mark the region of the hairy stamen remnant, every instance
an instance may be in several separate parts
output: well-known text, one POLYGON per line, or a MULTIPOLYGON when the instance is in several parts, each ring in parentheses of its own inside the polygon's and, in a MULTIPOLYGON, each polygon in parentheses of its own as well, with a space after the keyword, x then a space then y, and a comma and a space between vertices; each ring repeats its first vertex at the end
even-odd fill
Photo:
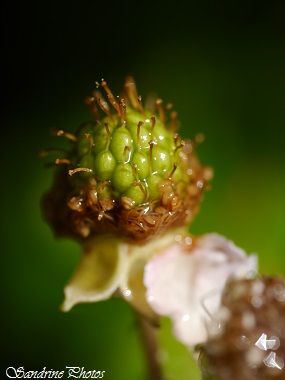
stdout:
POLYGON ((59 236, 71 236, 79 240, 95 235, 110 232, 139 242, 150 238, 168 229, 189 223, 198 211, 201 199, 210 179, 210 168, 204 168, 200 163, 191 142, 183 139, 177 133, 178 126, 177 113, 170 111, 173 105, 169 103, 164 107, 161 99, 156 100, 154 108, 143 104, 143 98, 138 94, 133 77, 128 77, 125 83, 125 94, 117 98, 104 80, 97 85, 92 97, 87 98, 86 102, 95 118, 94 122, 84 123, 74 134, 57 129, 56 135, 65 137, 73 142, 70 151, 63 152, 63 157, 56 160, 58 170, 52 187, 43 200, 45 217, 59 236), (100 86, 105 93, 107 102, 98 90, 100 86), (203 186, 196 186, 201 182, 203 186))

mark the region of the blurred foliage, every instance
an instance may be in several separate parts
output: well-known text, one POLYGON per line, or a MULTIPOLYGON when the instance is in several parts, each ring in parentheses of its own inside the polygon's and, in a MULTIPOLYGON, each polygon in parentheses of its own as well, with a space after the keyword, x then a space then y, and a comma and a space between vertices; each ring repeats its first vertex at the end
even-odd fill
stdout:
MULTIPOLYGON (((237 3, 191 2, 185 11, 185 3, 166 3, 96 2, 84 0, 80 2, 3 2, 3 16, 5 32, 3 40, 5 92, 1 150, 2 174, 2 216, 1 221, 2 243, 2 288, 1 377, 6 366, 23 367, 34 370, 46 367, 61 370, 68 366, 77 366, 106 371, 105 378, 118 380, 145 379, 146 368, 137 332, 136 321, 129 306, 118 299, 90 305, 79 305, 67 314, 60 313, 59 306, 63 297, 63 287, 80 258, 80 247, 68 240, 56 241, 41 216, 40 199, 51 183, 53 170, 44 168, 44 161, 37 157, 38 149, 50 146, 63 146, 66 142, 49 135, 49 130, 54 126, 73 131, 84 121, 93 118, 83 103, 84 97, 90 94, 96 81, 104 77, 115 93, 120 93, 126 74, 135 76, 140 93, 145 97, 149 91, 154 91, 167 102, 172 102, 181 122, 181 134, 189 139, 202 131, 207 139, 198 149, 202 162, 213 167, 215 172, 212 188, 205 196, 200 213, 190 229, 195 234, 216 231, 233 240, 248 252, 258 252, 261 273, 285 275, 285 193, 284 106, 285 68, 283 2, 267 4, 241 1, 237 3)), ((160 335, 162 343, 162 358, 169 380, 199 379, 199 373, 188 351, 172 338, 170 321, 163 319, 160 335)))

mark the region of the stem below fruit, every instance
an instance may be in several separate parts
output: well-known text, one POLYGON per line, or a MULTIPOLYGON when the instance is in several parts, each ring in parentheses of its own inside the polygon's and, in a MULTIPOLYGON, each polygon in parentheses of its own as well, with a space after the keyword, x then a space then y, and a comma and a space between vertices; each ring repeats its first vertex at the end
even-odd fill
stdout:
POLYGON ((163 377, 158 355, 158 344, 156 331, 156 327, 151 324, 144 316, 137 314, 138 320, 138 324, 139 328, 144 351, 148 366, 148 380, 163 380, 163 377))

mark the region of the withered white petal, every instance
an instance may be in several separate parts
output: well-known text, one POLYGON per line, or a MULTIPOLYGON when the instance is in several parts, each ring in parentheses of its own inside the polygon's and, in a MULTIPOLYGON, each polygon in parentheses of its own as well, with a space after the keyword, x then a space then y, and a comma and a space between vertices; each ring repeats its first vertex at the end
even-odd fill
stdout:
POLYGON ((217 234, 206 234, 195 240, 192 250, 182 244, 176 243, 155 256, 148 262, 145 269, 144 282, 147 289, 147 300, 151 306, 158 314, 168 316, 173 320, 175 334, 178 340, 190 347, 203 342, 207 339, 206 323, 219 307, 222 290, 227 280, 231 276, 243 277, 255 275, 257 268, 257 259, 255 255, 247 256, 241 248, 235 246, 234 243, 217 234))
POLYGON ((134 308, 154 321, 157 319, 157 315, 147 302, 145 297, 146 291, 143 281, 144 269, 146 264, 150 257, 159 251, 165 249, 173 244, 177 233, 181 233, 182 229, 180 228, 143 244, 132 244, 117 237, 110 235, 100 236, 87 240, 84 246, 84 254, 75 272, 64 290, 65 298, 61 308, 65 312, 69 311, 74 305, 80 303, 101 301, 109 298, 119 289, 121 294, 134 308))
POLYGON ((146 289, 144 285, 143 280, 145 266, 150 258, 159 251, 164 250, 175 242, 175 236, 180 233, 185 232, 185 227, 176 229, 156 238, 152 239, 148 242, 141 245, 133 244, 128 244, 128 258, 123 276, 120 285, 121 294, 134 308, 147 317, 155 322, 157 318, 157 316, 146 300, 146 289))
POLYGON ((103 235, 87 241, 84 247, 84 254, 78 267, 69 282, 64 289, 65 299, 62 306, 62 310, 66 312, 70 310, 75 304, 86 302, 94 302, 107 299, 115 292, 119 285, 124 274, 127 260, 127 245, 122 243, 120 239, 110 236, 103 235))

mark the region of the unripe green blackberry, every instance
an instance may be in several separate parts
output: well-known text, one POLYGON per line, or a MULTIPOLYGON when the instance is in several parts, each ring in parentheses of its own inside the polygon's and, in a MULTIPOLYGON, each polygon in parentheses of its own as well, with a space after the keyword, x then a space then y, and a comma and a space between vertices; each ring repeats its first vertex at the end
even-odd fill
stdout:
POLYGON ((44 199, 46 217, 59 235, 69 235, 80 238, 112 231, 118 234, 137 240, 143 240, 168 228, 189 223, 197 212, 202 194, 211 176, 211 170, 202 167, 194 152, 194 143, 181 139, 177 132, 177 117, 175 112, 170 112, 170 104, 164 108, 160 99, 153 102, 152 109, 145 109, 138 94, 133 79, 128 77, 125 84, 126 95, 116 99, 103 79, 101 85, 107 95, 108 103, 97 89, 94 96, 88 99, 88 104, 96 117, 95 121, 82 125, 74 136, 59 130, 58 134, 68 137, 73 143, 73 148, 63 159, 59 159, 55 162, 65 164, 59 170, 53 187, 44 199))

